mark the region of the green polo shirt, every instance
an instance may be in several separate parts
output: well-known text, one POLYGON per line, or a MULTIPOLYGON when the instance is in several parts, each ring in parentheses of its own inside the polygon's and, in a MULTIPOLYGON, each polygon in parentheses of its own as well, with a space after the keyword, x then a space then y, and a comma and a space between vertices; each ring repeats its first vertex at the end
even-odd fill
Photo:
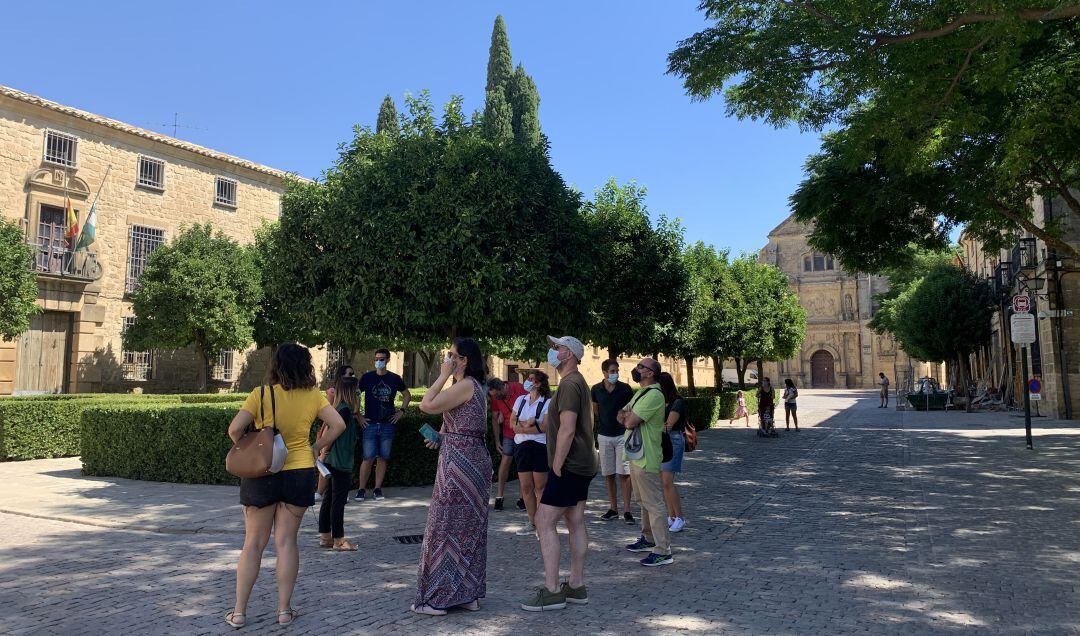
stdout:
MULTIPOLYGON (((638 389, 630 403, 632 412, 642 418, 641 429, 644 453, 643 459, 631 460, 634 464, 648 472, 659 473, 662 460, 662 437, 664 429, 665 403, 664 396, 657 383, 647 387, 638 389)), ((632 429, 628 429, 625 435, 626 439, 632 433, 632 429)))

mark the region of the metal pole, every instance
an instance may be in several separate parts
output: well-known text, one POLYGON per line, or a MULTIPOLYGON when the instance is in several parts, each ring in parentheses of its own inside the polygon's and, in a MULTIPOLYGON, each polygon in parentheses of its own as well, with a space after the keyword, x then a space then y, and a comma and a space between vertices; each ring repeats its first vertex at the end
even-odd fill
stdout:
POLYGON ((1069 379, 1068 349, 1065 344, 1064 320, 1066 311, 1062 279, 1064 278, 1056 261, 1055 263, 1055 280, 1056 308, 1059 313, 1055 319, 1058 333, 1058 347, 1060 358, 1060 375, 1062 387, 1062 400, 1064 404, 1064 413, 1065 419, 1072 419, 1071 395, 1069 379))
POLYGON ((1022 345, 1022 360, 1023 376, 1022 380, 1024 388, 1025 422, 1027 449, 1033 449, 1033 444, 1031 426, 1030 399, 1030 393, 1028 381, 1028 345, 1022 345))

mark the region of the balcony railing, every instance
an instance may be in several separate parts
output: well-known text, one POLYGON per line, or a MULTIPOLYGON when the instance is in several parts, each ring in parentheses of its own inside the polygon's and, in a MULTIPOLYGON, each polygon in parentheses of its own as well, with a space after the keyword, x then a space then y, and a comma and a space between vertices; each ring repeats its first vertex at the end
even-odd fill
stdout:
POLYGON ((1035 270, 1038 266, 1038 257, 1036 249, 1036 238, 1021 238, 1012 250, 1011 273, 1015 276, 1016 273, 1022 270, 1035 270))
POLYGON ((28 242, 29 246, 33 252, 33 257, 30 265, 31 269, 39 274, 86 281, 97 280, 101 275, 101 268, 97 260, 96 254, 84 250, 76 252, 61 244, 47 243, 36 243, 28 242))

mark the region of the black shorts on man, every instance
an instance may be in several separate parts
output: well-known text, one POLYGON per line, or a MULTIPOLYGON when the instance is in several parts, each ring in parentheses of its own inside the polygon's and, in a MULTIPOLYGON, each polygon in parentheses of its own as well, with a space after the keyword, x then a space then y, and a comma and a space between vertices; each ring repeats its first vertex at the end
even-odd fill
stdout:
POLYGON ((561 478, 549 469, 548 478, 540 502, 546 505, 563 508, 576 506, 580 502, 587 500, 589 488, 594 475, 585 476, 576 474, 563 468, 561 478))

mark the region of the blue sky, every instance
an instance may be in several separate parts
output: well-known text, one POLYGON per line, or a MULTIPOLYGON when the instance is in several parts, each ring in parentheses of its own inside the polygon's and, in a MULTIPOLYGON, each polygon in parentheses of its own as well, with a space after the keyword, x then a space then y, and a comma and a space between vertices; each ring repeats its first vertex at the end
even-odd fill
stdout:
POLYGON ((688 240, 700 240, 737 251, 754 251, 764 245, 768 231, 788 214, 787 198, 801 179, 805 157, 818 148, 818 136, 725 117, 722 99, 696 104, 686 97, 678 79, 665 75, 666 57, 679 41, 706 25, 694 1, 404 2, 165 2, 160 3, 59 1, 43 5, 21 2, 4 7, 8 28, 0 42, 0 83, 53 100, 158 131, 180 112, 180 138, 312 178, 328 167, 354 124, 373 125, 382 96, 390 93, 402 108, 402 95, 428 88, 439 106, 452 94, 464 95, 467 113, 482 105, 490 31, 497 13, 506 18, 513 56, 535 78, 541 95, 540 122, 552 145, 552 160, 566 181, 589 195, 610 177, 647 186, 649 211, 683 219, 688 240))

